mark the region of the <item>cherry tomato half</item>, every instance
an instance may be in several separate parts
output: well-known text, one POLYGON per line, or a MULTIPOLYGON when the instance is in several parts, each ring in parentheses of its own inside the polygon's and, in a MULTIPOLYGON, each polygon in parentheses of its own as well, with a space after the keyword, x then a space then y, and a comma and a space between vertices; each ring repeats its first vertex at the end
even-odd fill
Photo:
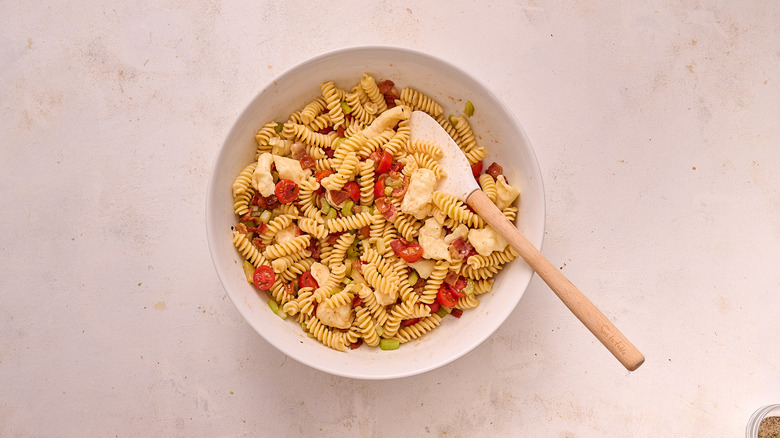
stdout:
POLYGON ((294 181, 286 179, 282 179, 276 184, 275 191, 276 196, 279 202, 287 204, 292 203, 298 197, 299 193, 299 187, 294 181))
POLYGON ((391 168, 392 164, 392 156, 388 151, 383 151, 382 156, 379 161, 378 166, 376 170, 376 174, 380 174, 388 172, 391 168))
POLYGON ((477 178, 480 174, 482 172, 483 166, 483 161, 481 160, 471 165, 472 172, 474 177, 477 178))
POLYGON ((442 284, 439 288, 437 295, 437 300, 441 306, 452 307, 456 305, 458 301, 458 298, 452 294, 451 290, 448 285, 442 284))
POLYGON ((305 271, 300 275, 299 282, 299 286, 302 288, 306 287, 310 287, 313 289, 317 289, 319 286, 317 282, 312 275, 310 271, 305 271))
POLYGON ((380 177, 376 182, 374 188, 374 194, 375 198, 380 198, 385 197, 385 181, 386 177, 380 177))
POLYGON ((422 257, 423 251, 422 247, 418 244, 408 244, 399 249, 399 254, 402 259, 408 263, 413 263, 417 261, 422 257))
POLYGON ((350 197, 355 203, 359 202, 360 198, 360 188, 357 183, 353 181, 348 181, 342 188, 348 193, 350 197))
POLYGON ((335 173, 331 170, 322 170, 320 171, 315 173, 315 178, 317 182, 321 182, 322 179, 335 173))
POLYGON ((264 265, 260 265, 255 271, 253 277, 253 282, 259 289, 264 290, 269 290, 272 286, 275 280, 275 274, 273 270, 270 266, 264 265))

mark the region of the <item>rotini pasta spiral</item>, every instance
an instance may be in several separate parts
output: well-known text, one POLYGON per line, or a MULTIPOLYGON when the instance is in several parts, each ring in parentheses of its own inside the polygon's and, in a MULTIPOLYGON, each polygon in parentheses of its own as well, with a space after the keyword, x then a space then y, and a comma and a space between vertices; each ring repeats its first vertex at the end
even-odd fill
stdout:
POLYGON ((308 332, 314 335, 314 338, 329 347, 339 351, 346 351, 348 348, 344 333, 332 329, 322 324, 318 318, 314 315, 306 324, 308 332))
POLYGON ((497 194, 497 189, 495 181, 493 177, 489 174, 485 173, 480 175, 478 179, 479 184, 482 190, 491 202, 495 202, 497 194))
POLYGON ((328 228, 323 224, 314 219, 306 217, 307 218, 300 218, 298 221, 298 226, 302 231, 307 233, 318 239, 322 239, 326 238, 329 234, 328 228))
POLYGON ((402 102, 414 110, 420 110, 425 112, 434 117, 440 116, 444 109, 439 104, 429 97, 409 87, 404 87, 399 97, 402 102))
POLYGON ((269 245, 265 250, 263 254, 267 259, 273 259, 298 252, 302 250, 308 246, 311 238, 309 235, 302 235, 285 242, 269 245))
POLYGON ((460 141, 458 144, 464 152, 467 154, 476 148, 477 146, 473 133, 469 124, 465 117, 462 116, 458 117, 451 117, 451 120, 456 130, 457 130, 460 141))
POLYGON ((474 269, 478 269, 493 265, 505 264, 513 260, 519 256, 519 254, 512 246, 508 245, 503 251, 495 251, 488 256, 474 255, 468 258, 467 263, 474 269))
POLYGON ((360 229, 371 224, 372 220, 372 214, 367 211, 349 216, 347 216, 340 218, 326 220, 326 225, 330 232, 341 232, 360 229))
POLYGON ((321 148, 329 148, 336 137, 331 135, 318 133, 307 126, 298 124, 292 125, 295 138, 307 145, 315 146, 321 148))
POLYGON ((259 237, 264 245, 270 245, 276 235, 282 230, 291 226, 296 217, 293 215, 283 214, 275 218, 268 223, 267 227, 259 237))
POLYGON ((369 310, 361 306, 356 308, 356 316, 354 324, 358 329, 361 336, 367 345, 372 346, 377 346, 380 341, 373 319, 369 310))
POLYGON ((464 203, 453 196, 443 192, 435 191, 433 195, 433 203, 449 217, 458 222, 466 225, 470 227, 474 227, 481 228, 485 226, 484 220, 474 213, 469 210, 464 203))
POLYGON ((361 87, 370 100, 376 107, 376 112, 381 113, 387 110, 387 104, 376 83, 375 79, 370 74, 364 74, 363 78, 360 82, 361 87))
POLYGON ((414 324, 401 328, 395 336, 395 339, 399 340, 400 343, 406 343, 412 340, 417 339, 439 326, 442 320, 440 316, 436 314, 427 317, 414 324))
POLYGON ((359 183, 360 189, 360 205, 369 206, 373 204, 374 198, 374 186, 375 182, 374 161, 370 159, 360 163, 359 175, 360 175, 359 183))
POLYGON ((301 110, 300 116, 300 123, 306 125, 310 124, 315 118, 327 108, 327 104, 324 97, 321 96, 316 99, 308 104, 301 110))
POLYGON ((418 140, 408 142, 408 146, 406 149, 407 153, 411 154, 416 153, 422 153, 430 157, 435 160, 441 159, 443 157, 443 153, 441 147, 431 142, 418 140))
POLYGON ((449 270, 450 262, 442 260, 436 262, 434 269, 428 278, 419 301, 425 304, 430 304, 435 301, 438 290, 449 270))
POLYGON ((397 293, 399 284, 397 279, 393 276, 385 277, 378 271, 377 266, 371 263, 369 263, 363 266, 363 276, 368 284, 374 289, 390 297, 397 296, 397 293))
POLYGON ((233 243, 243 257, 243 258, 251 263, 256 267, 267 264, 266 260, 256 247, 247 239, 245 235, 236 231, 233 231, 233 243))
POLYGON ((248 191, 252 188, 252 179, 254 171, 258 163, 255 161, 246 166, 239 174, 235 179, 232 186, 233 192, 233 196, 236 197, 248 191))
POLYGON ((372 315, 378 325, 381 326, 385 324, 389 316, 384 306, 380 305, 377 301, 373 291, 363 283, 358 291, 358 294, 366 307, 372 315))
POLYGON ((437 179, 441 179, 446 177, 446 172, 440 165, 436 160, 427 154, 419 152, 416 152, 411 155, 417 164, 421 168, 425 168, 433 171, 437 179))
POLYGON ((283 281, 288 282, 292 281, 305 271, 309 270, 315 261, 312 257, 307 257, 292 264, 288 269, 284 271, 280 274, 283 281))
POLYGON ((471 309, 477 307, 480 303, 478 299, 476 298, 475 294, 470 294, 472 295, 467 295, 459 298, 457 304, 453 307, 460 309, 471 309))
POLYGON ((250 211, 249 205, 254 195, 254 189, 250 187, 250 190, 246 190, 234 198, 234 211, 236 215, 240 216, 244 215, 250 211))
POLYGON ((339 190, 358 173, 359 158, 355 152, 350 152, 345 158, 339 166, 338 171, 332 175, 326 177, 322 179, 321 184, 324 187, 328 190, 339 190))
POLYGON ((332 80, 324 83, 320 84, 321 91, 326 103, 327 109, 334 127, 337 128, 343 125, 345 120, 341 105, 340 93, 332 80))

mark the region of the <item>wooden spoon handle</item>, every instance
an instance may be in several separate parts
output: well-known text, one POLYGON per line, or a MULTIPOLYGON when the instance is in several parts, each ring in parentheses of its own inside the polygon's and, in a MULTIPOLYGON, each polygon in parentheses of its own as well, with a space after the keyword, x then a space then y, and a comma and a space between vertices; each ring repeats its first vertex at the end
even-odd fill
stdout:
POLYGON ((513 247, 518 251, 520 255, 549 286, 570 310, 629 371, 635 371, 644 361, 644 356, 581 291, 568 280, 551 262, 547 260, 486 196, 481 190, 477 190, 468 196, 467 203, 513 247))

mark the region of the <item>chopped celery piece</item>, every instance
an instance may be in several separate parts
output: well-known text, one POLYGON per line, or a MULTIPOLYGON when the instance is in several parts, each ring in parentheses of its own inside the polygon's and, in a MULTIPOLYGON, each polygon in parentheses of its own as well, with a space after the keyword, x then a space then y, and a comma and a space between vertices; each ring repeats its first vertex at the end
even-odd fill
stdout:
POLYGON ((348 102, 341 101, 340 103, 342 111, 345 114, 349 114, 352 112, 352 108, 346 103, 348 102))
POLYGON ((307 328, 307 326, 305 322, 301 322, 301 326, 302 328, 305 332, 308 331, 307 328))
POLYGON ((408 277, 408 283, 412 286, 414 286, 417 282, 419 280, 419 276, 416 271, 412 270, 408 277))
POLYGON ((283 131, 284 125, 281 123, 277 123, 277 124, 274 128, 274 129, 276 133, 280 133, 283 131))
POLYGON ((336 140, 334 144, 333 142, 332 149, 336 150, 334 149, 338 148, 345 140, 346 142, 346 138, 340 137, 336 139, 336 140))
POLYGON ((475 284, 473 280, 469 279, 467 283, 467 284, 462 291, 464 293, 467 295, 470 295, 474 293, 475 289, 475 284))
POLYGON ((326 216, 326 219, 334 219, 337 217, 337 213, 336 209, 330 209, 330 210, 326 216))
POLYGON ((473 116, 474 112, 474 107, 472 102, 470 101, 466 101, 465 103, 464 114, 468 117, 469 117, 473 116))
POLYGON ((345 286, 350 284, 351 282, 352 284, 352 279, 346 278, 343 282, 345 286))
POLYGON ((350 199, 349 198, 344 204, 341 210, 342 215, 345 216, 349 216, 353 215, 352 209, 354 205, 354 202, 350 199))
POLYGON ((377 335, 381 337, 384 333, 384 330, 382 326, 378 325, 376 325, 375 328, 377 335))
POLYGON ((443 306, 442 305, 436 313, 439 317, 443 318, 449 314, 448 309, 443 306))
POLYGON ((350 246, 347 250, 346 254, 348 259, 353 260, 357 260, 355 259, 359 258, 359 253, 356 247, 354 246, 350 246))
POLYGON ((396 179, 388 176, 385 180, 385 185, 388 187, 397 188, 401 187, 403 183, 403 179, 396 179))
POLYGON ((382 339, 380 342, 380 349, 386 351, 391 350, 395 350, 399 348, 400 344, 399 340, 395 339, 382 339))
MULTIPOLYGON (((346 263, 346 268, 345 275, 349 276, 352 270, 352 265, 350 260, 350 263, 346 263)), ((344 285, 348 284, 345 279, 344 285)))
POLYGON ((323 196, 321 199, 321 210, 323 214, 328 214, 331 208, 331 207, 327 201, 323 196))
POLYGON ((253 210, 250 214, 250 216, 255 217, 261 217, 262 213, 258 208, 258 210, 254 210, 253 208, 253 210))
POLYGON ((374 213, 374 206, 372 205, 368 207, 368 209, 371 215, 375 214, 374 213))
POLYGON ((276 184, 279 180, 279 176, 278 172, 274 171, 272 174, 273 182, 276 184))
POLYGON ((385 191, 384 192, 386 197, 390 197, 392 194, 393 189, 390 187, 385 187, 385 191))
POLYGON ((342 289, 335 289, 331 291, 330 294, 332 296, 342 291, 340 290, 342 289))
POLYGON ((273 312, 274 313, 278 315, 280 309, 279 308, 278 304, 273 299, 269 299, 268 304, 271 309, 273 312))
POLYGON ((260 215, 259 220, 262 222, 266 224, 271 220, 272 216, 272 212, 270 210, 266 210, 260 215))
POLYGON ((286 319, 288 315, 282 310, 277 314, 280 318, 284 320, 286 319))
POLYGON ((384 253, 386 249, 384 239, 380 238, 378 240, 377 238, 376 245, 377 251, 381 254, 383 254, 384 253))
POLYGON ((452 114, 448 116, 448 120, 454 127, 455 123, 453 122, 454 114, 453 116, 452 114))
POLYGON ((350 274, 351 277, 353 282, 357 284, 364 283, 365 283, 365 279, 362 276, 357 270, 353 269, 351 273, 350 274))
POLYGON ((256 270, 253 264, 247 261, 244 261, 243 268, 246 278, 248 282, 253 284, 254 283, 253 279, 255 270, 256 270))

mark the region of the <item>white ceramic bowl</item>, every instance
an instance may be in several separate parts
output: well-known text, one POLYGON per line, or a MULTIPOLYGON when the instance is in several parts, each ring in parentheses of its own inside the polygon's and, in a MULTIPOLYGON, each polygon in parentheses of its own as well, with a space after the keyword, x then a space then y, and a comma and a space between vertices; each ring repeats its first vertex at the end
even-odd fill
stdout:
POLYGON ((409 86, 425 93, 445 107, 445 114, 460 114, 467 99, 474 104, 475 112, 470 121, 479 144, 489 151, 485 166, 495 161, 502 165, 509 182, 521 188, 522 194, 518 226, 534 245, 541 247, 544 228, 545 208, 542 181, 536 158, 530 143, 518 122, 496 96, 468 74, 448 63, 422 53, 395 47, 354 47, 330 52, 305 61, 285 72, 260 92, 242 113, 230 131, 213 164, 206 198, 206 223, 209 247, 215 268, 223 286, 241 315, 264 339, 285 354, 302 363, 331 374, 362 379, 387 379, 415 375, 443 366, 467 353, 489 337, 507 318, 517 305, 532 277, 532 270, 521 260, 514 261, 498 274, 492 292, 480 297, 481 305, 465 312, 460 320, 448 315, 436 330, 391 352, 365 346, 345 352, 337 352, 308 337, 292 319, 283 320, 270 311, 265 294, 259 292, 245 280, 241 257, 232 244, 231 227, 236 223, 231 188, 233 180, 243 167, 252 161, 256 147, 254 133, 269 120, 285 121, 290 113, 314 99, 320 92, 319 83, 333 79, 338 87, 349 88, 359 80, 364 72, 372 73, 378 80, 393 79, 398 89, 409 86))

